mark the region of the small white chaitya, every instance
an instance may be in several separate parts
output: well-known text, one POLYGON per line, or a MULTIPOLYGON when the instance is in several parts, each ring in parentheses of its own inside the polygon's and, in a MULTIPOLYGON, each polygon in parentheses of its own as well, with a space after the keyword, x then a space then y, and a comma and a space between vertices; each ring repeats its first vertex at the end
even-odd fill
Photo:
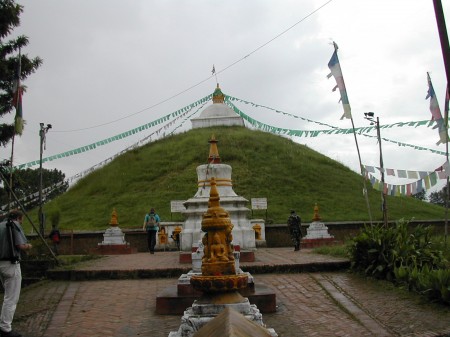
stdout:
POLYGON ((307 234, 301 241, 301 246, 304 248, 311 248, 319 246, 333 244, 334 242, 334 236, 330 235, 328 231, 328 227, 322 222, 321 223, 321 218, 319 214, 319 208, 317 203, 314 208, 314 216, 311 223, 307 229, 307 234))
POLYGON ((127 244, 125 240, 125 236, 122 231, 118 226, 117 211, 114 209, 112 213, 110 224, 109 223, 110 227, 105 231, 104 235, 104 240, 100 243, 97 245, 122 245, 127 244))

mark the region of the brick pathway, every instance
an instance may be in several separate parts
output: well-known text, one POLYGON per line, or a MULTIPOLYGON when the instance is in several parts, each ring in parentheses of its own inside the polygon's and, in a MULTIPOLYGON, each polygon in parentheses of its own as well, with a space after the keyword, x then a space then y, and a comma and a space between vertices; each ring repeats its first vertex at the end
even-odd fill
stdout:
MULTIPOLYGON (((278 309, 276 313, 262 315, 267 326, 274 328, 280 337, 295 336, 434 336, 450 334, 450 308, 438 305, 425 303, 419 298, 395 289, 387 283, 364 279, 356 275, 342 271, 334 272, 271 274, 253 274, 256 283, 264 283, 276 292, 278 309)), ((155 315, 155 296, 168 286, 176 284, 177 278, 157 278, 152 279, 101 280, 80 282, 58 281, 47 281, 23 289, 14 324, 15 328, 30 337, 58 337, 137 336, 167 337, 170 331, 178 330, 181 317, 155 315)), ((103 270, 178 267, 176 251, 153 254, 140 254, 107 257, 81 264, 78 269, 103 270)), ((335 261, 339 260, 313 254, 309 251, 294 253, 288 248, 258 249, 256 265, 269 265, 335 261)))

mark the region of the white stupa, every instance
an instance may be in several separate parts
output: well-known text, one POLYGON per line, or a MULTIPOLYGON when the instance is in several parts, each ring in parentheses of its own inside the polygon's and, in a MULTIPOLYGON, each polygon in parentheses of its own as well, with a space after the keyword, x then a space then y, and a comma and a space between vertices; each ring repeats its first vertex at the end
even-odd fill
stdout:
POLYGON ((217 141, 213 135, 210 142, 210 151, 208 159, 208 164, 197 166, 198 186, 197 193, 191 198, 184 202, 186 210, 182 212, 185 219, 181 235, 181 251, 191 251, 192 247, 200 241, 204 233, 201 230, 201 225, 203 214, 207 211, 210 192, 210 179, 214 176, 221 201, 221 206, 228 212, 232 223, 234 227, 232 231, 234 245, 239 245, 241 249, 249 251, 254 251, 256 247, 255 238, 255 232, 251 226, 250 217, 251 210, 246 207, 248 200, 236 194, 233 189, 231 176, 232 174, 232 167, 226 164, 222 164, 219 155, 217 145, 217 141))
POLYGON ((199 117, 191 119, 192 128, 200 128, 216 126, 223 125, 228 126, 232 126, 236 125, 240 126, 244 126, 244 122, 242 118, 235 113, 229 106, 224 103, 225 96, 222 92, 218 83, 216 88, 213 94, 213 104, 208 107, 202 111, 199 117))

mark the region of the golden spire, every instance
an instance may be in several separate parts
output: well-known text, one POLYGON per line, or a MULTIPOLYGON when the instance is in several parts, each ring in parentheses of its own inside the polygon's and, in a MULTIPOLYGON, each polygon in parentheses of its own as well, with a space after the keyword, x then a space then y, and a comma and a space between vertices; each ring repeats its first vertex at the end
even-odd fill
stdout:
POLYGON ((207 142, 210 144, 210 148, 208 160, 208 163, 215 164, 217 164, 221 162, 219 154, 217 145, 218 141, 216 140, 214 135, 212 135, 210 140, 207 142))
POLYGON ((109 225, 112 226, 118 226, 119 222, 118 224, 118 216, 116 211, 114 207, 111 217, 111 219, 109 225))
POLYGON ((212 97, 213 101, 214 104, 219 103, 224 103, 224 100, 225 96, 222 92, 220 88, 218 83, 217 82, 217 87, 214 92, 212 97))
POLYGON ((320 221, 321 219, 320 215, 319 214, 319 207, 316 202, 314 209, 314 216, 312 220, 315 221, 320 221))

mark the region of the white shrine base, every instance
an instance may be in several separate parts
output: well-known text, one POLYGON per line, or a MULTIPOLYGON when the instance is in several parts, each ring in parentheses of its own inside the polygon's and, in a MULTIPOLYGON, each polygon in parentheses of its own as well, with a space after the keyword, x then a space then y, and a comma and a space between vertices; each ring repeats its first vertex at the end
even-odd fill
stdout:
POLYGON ((105 231, 104 236, 104 240, 98 244, 97 248, 91 249, 90 252, 91 254, 106 255, 116 255, 137 253, 137 249, 130 246, 125 240, 125 236, 119 227, 115 226, 111 226, 105 231))
POLYGON ((334 244, 335 242, 334 236, 330 235, 328 232, 328 227, 324 225, 325 224, 317 221, 311 223, 307 229, 307 234, 301 241, 300 248, 312 248, 321 246, 334 244))

